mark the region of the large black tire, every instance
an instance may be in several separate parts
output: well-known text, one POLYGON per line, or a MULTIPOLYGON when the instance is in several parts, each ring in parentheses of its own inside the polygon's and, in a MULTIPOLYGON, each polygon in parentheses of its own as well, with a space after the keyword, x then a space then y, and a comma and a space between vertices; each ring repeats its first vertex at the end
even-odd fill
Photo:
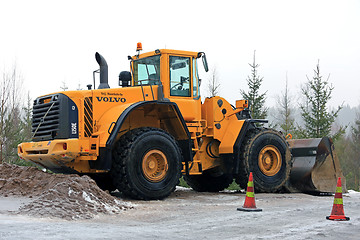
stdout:
POLYGON ((223 190, 229 186, 231 184, 233 180, 233 176, 230 174, 218 173, 209 171, 205 171, 200 175, 188 175, 184 176, 184 180, 186 181, 189 186, 193 188, 193 190, 200 192, 218 192, 223 190))
POLYGON ((282 134, 274 130, 262 128, 258 129, 254 129, 250 130, 245 138, 243 143, 241 146, 239 155, 240 159, 240 172, 236 179, 236 180, 240 187, 246 189, 248 180, 249 173, 252 172, 253 176, 255 191, 260 192, 278 192, 282 191, 289 177, 291 166, 291 155, 289 147, 285 139, 282 134))
POLYGON ((170 195, 175 189, 181 175, 182 160, 181 151, 173 137, 161 129, 145 127, 132 130, 123 135, 117 143, 113 153, 111 174, 115 186, 125 195, 131 198, 145 200, 162 199, 170 195))

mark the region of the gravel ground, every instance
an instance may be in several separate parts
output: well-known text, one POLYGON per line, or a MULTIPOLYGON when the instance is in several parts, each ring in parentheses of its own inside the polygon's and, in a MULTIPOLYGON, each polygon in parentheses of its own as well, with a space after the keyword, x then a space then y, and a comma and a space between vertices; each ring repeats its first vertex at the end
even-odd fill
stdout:
POLYGON ((66 220, 62 218, 30 216, 24 215, 21 211, 21 206, 28 203, 29 199, 16 197, 0 197, 0 239, 221 239, 273 239, 277 238, 286 239, 360 239, 360 193, 351 191, 343 196, 345 215, 350 217, 350 221, 336 222, 324 219, 331 214, 334 196, 314 196, 303 194, 256 194, 256 206, 264 210, 260 212, 243 212, 235 210, 243 205, 246 194, 239 192, 201 193, 179 187, 168 199, 157 201, 138 201, 126 199, 122 199, 119 193, 114 196, 120 201, 125 202, 133 207, 118 214, 98 214, 91 219, 66 220))
POLYGON ((159 239, 272 239, 276 238, 287 239, 360 239, 360 193, 351 191, 343 196, 345 215, 352 219, 345 222, 336 222, 324 219, 331 213, 334 196, 314 196, 303 194, 256 194, 256 206, 264 210, 261 212, 242 212, 236 210, 243 205, 246 193, 226 191, 218 193, 200 193, 186 188, 178 187, 172 195, 164 200, 158 201, 139 201, 123 198, 119 192, 107 193, 98 188, 93 180, 86 176, 53 174, 45 173, 35 168, 3 164, 0 167, 0 239, 159 239))

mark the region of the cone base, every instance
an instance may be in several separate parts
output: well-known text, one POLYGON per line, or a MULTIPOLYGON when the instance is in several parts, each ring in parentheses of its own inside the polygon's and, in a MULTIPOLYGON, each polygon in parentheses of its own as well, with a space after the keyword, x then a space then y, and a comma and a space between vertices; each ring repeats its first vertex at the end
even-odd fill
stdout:
POLYGON ((349 221, 350 219, 350 218, 343 215, 332 215, 330 216, 326 216, 327 221, 328 220, 341 221, 349 221))
POLYGON ((241 207, 236 209, 239 211, 254 212, 258 212, 262 211, 262 209, 256 208, 247 208, 241 207))

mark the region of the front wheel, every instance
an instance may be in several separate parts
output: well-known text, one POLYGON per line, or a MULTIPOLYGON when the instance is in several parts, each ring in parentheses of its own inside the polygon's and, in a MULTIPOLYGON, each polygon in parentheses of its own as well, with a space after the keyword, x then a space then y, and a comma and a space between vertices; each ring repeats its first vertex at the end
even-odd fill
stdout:
POLYGON ((162 199, 170 195, 178 183, 181 173, 181 166, 182 158, 180 149, 173 137, 166 132, 160 129, 152 128, 137 128, 130 131, 121 137, 117 143, 113 153, 113 160, 111 173, 115 186, 124 194, 132 198, 145 200, 158 199, 162 199))
POLYGON ((287 143, 284 137, 279 132, 269 129, 256 129, 250 131, 246 137, 244 142, 241 147, 240 156, 240 167, 241 171, 237 178, 237 181, 242 188, 246 188, 248 177, 250 172, 253 172, 255 190, 259 192, 276 192, 281 191, 289 177, 291 165, 291 154, 287 143))

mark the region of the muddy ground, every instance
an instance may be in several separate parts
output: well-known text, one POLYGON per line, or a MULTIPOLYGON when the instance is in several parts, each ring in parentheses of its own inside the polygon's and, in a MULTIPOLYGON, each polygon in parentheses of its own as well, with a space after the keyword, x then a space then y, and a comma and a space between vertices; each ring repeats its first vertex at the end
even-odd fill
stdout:
POLYGON ((360 193, 351 191, 343 196, 345 215, 351 218, 346 222, 337 222, 326 220, 326 216, 330 215, 333 204, 334 196, 314 196, 303 194, 255 194, 257 208, 263 208, 263 212, 242 212, 235 210, 243 205, 246 193, 225 191, 220 193, 200 193, 180 187, 167 199, 159 201, 138 201, 122 198, 121 194, 116 192, 111 195, 98 189, 90 178, 73 175, 49 175, 38 170, 15 167, 11 165, 0 165, 0 239, 197 239, 273 239, 277 238, 288 239, 360 239, 360 193))

